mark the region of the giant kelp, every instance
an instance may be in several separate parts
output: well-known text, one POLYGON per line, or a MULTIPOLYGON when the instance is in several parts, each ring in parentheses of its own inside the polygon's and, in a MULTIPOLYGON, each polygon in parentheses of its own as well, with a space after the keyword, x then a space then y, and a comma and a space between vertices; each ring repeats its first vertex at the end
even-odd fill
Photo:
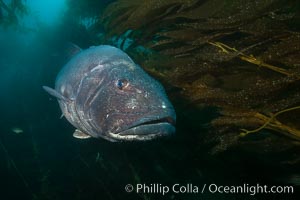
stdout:
POLYGON ((230 1, 214 0, 147 0, 143 1, 131 0, 120 0, 108 5, 102 17, 106 33, 106 42, 110 38, 124 34, 134 42, 127 50, 146 70, 176 90, 189 106, 210 106, 219 108, 219 116, 210 123, 214 130, 208 135, 206 142, 219 142, 215 147, 215 151, 223 150, 234 144, 248 144, 253 142, 248 136, 268 128, 273 134, 255 140, 254 145, 263 144, 265 148, 277 144, 273 141, 279 140, 288 146, 299 145, 296 141, 300 140, 300 128, 299 124, 300 108, 300 36, 299 14, 300 6, 299 1, 262 0, 252 1, 234 0, 230 1), (281 137, 282 134, 289 137, 281 137))
POLYGON ((28 14, 28 11, 26 6, 22 0, 13 0, 8 3, 2 0, 0 0, 0 25, 6 27, 14 25, 18 25, 19 21, 19 17, 24 16, 22 15, 28 14))

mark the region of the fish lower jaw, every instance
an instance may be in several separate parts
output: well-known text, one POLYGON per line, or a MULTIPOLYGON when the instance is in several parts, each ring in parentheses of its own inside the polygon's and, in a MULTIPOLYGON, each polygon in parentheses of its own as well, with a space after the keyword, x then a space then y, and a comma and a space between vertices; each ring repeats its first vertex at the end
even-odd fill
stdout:
POLYGON ((115 141, 144 141, 153 139, 157 137, 157 136, 154 135, 154 134, 142 136, 138 135, 122 135, 111 133, 109 133, 109 137, 115 141))
POLYGON ((112 139, 114 140, 121 141, 144 141, 151 140, 157 138, 174 134, 175 130, 175 128, 172 124, 164 122, 160 123, 154 124, 142 124, 123 131, 122 132, 114 133, 109 132, 107 136, 112 139))

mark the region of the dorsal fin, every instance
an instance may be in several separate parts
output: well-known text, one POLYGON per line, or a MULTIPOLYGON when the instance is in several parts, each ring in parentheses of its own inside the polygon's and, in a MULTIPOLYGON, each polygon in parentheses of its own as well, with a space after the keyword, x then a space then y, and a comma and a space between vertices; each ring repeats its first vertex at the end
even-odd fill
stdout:
POLYGON ((43 88, 46 92, 55 97, 61 100, 67 101, 71 101, 69 99, 65 97, 61 94, 55 90, 47 86, 43 86, 43 88))
POLYGON ((78 46, 73 43, 69 42, 67 45, 65 52, 65 53, 67 57, 68 58, 70 59, 71 58, 83 50, 78 46))

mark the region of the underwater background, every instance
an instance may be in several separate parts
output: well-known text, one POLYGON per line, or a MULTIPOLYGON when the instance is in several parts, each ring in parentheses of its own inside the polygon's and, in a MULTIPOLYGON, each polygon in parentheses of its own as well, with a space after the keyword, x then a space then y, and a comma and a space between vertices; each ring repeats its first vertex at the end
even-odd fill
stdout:
POLYGON ((115 0, 0 0, 0 180, 0 200, 23 199, 61 200, 98 199, 241 199, 298 199, 300 183, 300 34, 300 3, 296 0, 230 0, 226 1, 216 0, 115 0), (70 42, 84 48, 104 44, 116 46, 127 53, 144 69, 163 84, 177 114, 176 132, 174 136, 146 142, 111 142, 100 139, 79 140, 73 137, 74 127, 63 118, 57 102, 42 89, 43 85, 54 86, 55 77, 68 59, 67 47, 70 42), (243 185, 294 186, 294 194, 226 194, 206 192, 194 194, 148 194, 125 191, 125 185, 145 184, 173 185, 177 183, 184 186, 191 184, 201 187, 205 184, 231 185, 243 185))

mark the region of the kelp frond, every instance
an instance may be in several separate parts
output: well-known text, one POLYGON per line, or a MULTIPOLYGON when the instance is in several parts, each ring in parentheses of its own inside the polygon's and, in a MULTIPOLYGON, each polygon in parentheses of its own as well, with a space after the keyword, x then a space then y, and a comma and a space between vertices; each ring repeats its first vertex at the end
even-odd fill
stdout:
POLYGON ((257 133, 263 129, 269 129, 274 130, 278 132, 282 133, 290 137, 295 139, 300 140, 300 130, 293 128, 290 126, 284 124, 277 120, 276 117, 284 113, 300 109, 300 106, 296 106, 291 108, 285 109, 274 114, 269 116, 264 115, 260 113, 255 113, 255 117, 265 122, 263 125, 258 128, 253 130, 242 129, 240 130, 244 132, 239 133, 241 134, 239 135, 243 137, 249 135, 247 134, 257 133))
POLYGON ((281 74, 292 77, 295 76, 299 79, 300 79, 300 76, 293 74, 282 68, 272 65, 268 64, 261 60, 257 58, 256 58, 252 55, 247 55, 241 51, 238 50, 234 48, 220 42, 208 42, 208 43, 221 49, 223 53, 230 54, 234 54, 232 55, 240 58, 240 59, 256 65, 260 67, 264 67, 268 69, 272 70, 281 74))

